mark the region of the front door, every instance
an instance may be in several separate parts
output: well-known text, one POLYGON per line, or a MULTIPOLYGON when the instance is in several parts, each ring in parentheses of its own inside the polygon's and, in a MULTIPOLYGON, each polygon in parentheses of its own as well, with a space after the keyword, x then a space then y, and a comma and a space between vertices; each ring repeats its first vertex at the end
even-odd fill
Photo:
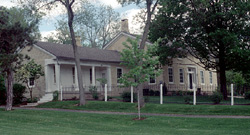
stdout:
POLYGON ((196 69, 194 68, 188 68, 188 89, 193 90, 193 89, 196 84, 196 69))

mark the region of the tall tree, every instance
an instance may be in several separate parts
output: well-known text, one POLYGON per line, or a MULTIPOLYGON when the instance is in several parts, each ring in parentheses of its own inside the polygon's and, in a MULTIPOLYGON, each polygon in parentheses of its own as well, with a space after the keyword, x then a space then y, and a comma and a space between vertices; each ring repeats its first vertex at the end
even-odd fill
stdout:
MULTIPOLYGON (((94 5, 88 1, 81 3, 81 4, 77 9, 75 12, 75 16, 73 26, 75 31, 77 35, 81 37, 83 46, 86 46, 94 48, 102 48, 110 41, 113 36, 118 33, 120 24, 119 19, 119 13, 114 11, 114 10, 111 6, 99 5, 94 5)), ((46 38, 48 42, 49 41, 55 42, 66 43, 71 42, 69 29, 67 25, 67 20, 64 19, 64 16, 62 16, 62 19, 57 21, 56 27, 56 33, 53 34, 46 38)))
MULTIPOLYGON (((124 6, 130 4, 134 4, 138 5, 141 4, 145 4, 146 8, 147 15, 144 30, 139 47, 144 50, 148 36, 148 34, 151 22, 152 14, 154 14, 156 8, 158 4, 159 0, 116 0, 124 6)), ((143 94, 143 84, 139 84, 138 88, 139 90, 138 89, 138 94, 141 95, 139 99, 141 103, 140 106, 143 107, 145 103, 144 101, 143 94)), ((142 65, 142 63, 138 64, 141 65, 142 65)))
POLYGON ((4 74, 5 78, 5 83, 7 91, 7 97, 6 106, 5 110, 10 111, 8 110, 12 110, 13 96, 13 73, 20 65, 24 57, 20 54, 17 52, 27 46, 32 46, 35 41, 33 41, 39 37, 38 29, 38 25, 39 19, 42 17, 38 14, 32 14, 30 10, 27 9, 13 8, 8 9, 4 7, 0 7, 0 61, 0 65, 1 73, 4 74), (34 15, 33 18, 27 15, 34 15))
MULTIPOLYGON (((126 42, 123 43, 126 48, 121 53, 121 60, 124 61, 120 64, 125 66, 129 69, 128 73, 123 74, 119 81, 127 87, 132 86, 137 90, 137 94, 138 98, 142 96, 140 95, 139 91, 138 86, 143 83, 148 81, 152 76, 155 77, 160 75, 161 71, 160 69, 157 69, 157 67, 160 63, 158 57, 153 57, 152 55, 155 50, 156 46, 156 45, 149 46, 147 51, 138 48, 139 38, 136 39, 138 40, 133 40, 129 38, 126 42), (128 46, 127 42, 131 45, 133 46, 128 46)), ((139 119, 141 119, 140 110, 140 100, 138 100, 138 114, 139 119)))
MULTIPOLYGON (((151 41, 155 41, 162 37, 162 40, 159 51, 163 61, 167 59, 168 57, 169 50, 175 50, 178 48, 183 48, 179 50, 186 50, 189 54, 198 59, 203 67, 207 69, 216 69, 219 75, 220 89, 225 99, 227 98, 226 79, 225 71, 230 69, 239 68, 242 63, 249 66, 249 57, 250 33, 249 31, 250 27, 249 23, 250 17, 250 1, 220 0, 161 0, 160 3, 161 7, 157 15, 152 24, 150 31, 150 37, 151 41), (164 55, 160 53, 166 53, 164 55)), ((186 51, 179 51, 183 53, 186 51)), ((242 67, 246 67, 243 64, 242 67)))
POLYGON ((82 73, 80 64, 80 60, 78 51, 76 43, 74 28, 73 29, 74 14, 73 7, 77 5, 75 4, 78 2, 80 3, 85 1, 83 0, 77 0, 79 1, 71 0, 17 0, 23 5, 29 6, 31 7, 35 7, 38 9, 47 8, 45 9, 51 10, 53 6, 57 6, 57 4, 61 4, 66 10, 67 11, 68 25, 70 33, 71 41, 74 55, 77 71, 78 76, 79 92, 79 97, 80 99, 79 106, 85 105, 86 103, 85 95, 83 85, 82 73))

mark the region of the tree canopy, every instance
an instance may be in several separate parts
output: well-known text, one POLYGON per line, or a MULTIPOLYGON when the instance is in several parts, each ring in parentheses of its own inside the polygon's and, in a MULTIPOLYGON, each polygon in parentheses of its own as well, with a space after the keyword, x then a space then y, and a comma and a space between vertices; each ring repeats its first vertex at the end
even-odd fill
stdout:
POLYGON ((40 18, 41 20, 41 15, 28 9, 14 8, 15 7, 8 9, 4 7, 0 7, 0 64, 1 62, 0 67, 1 71, 0 72, 6 77, 7 99, 6 110, 10 110, 12 109, 13 97, 13 73, 20 65, 23 59, 24 58, 22 54, 18 53, 20 50, 27 46, 32 46, 37 38, 39 38, 40 35, 38 29, 38 25, 40 18))
POLYGON ((221 1, 213 0, 161 0, 160 3, 161 7, 152 24, 149 35, 151 41, 155 41, 162 37, 159 49, 159 54, 164 53, 166 54, 161 56, 163 61, 169 57, 168 53, 177 56, 177 55, 169 52, 169 50, 180 48, 176 53, 189 54, 198 59, 203 67, 207 69, 216 69, 219 74, 219 78, 221 90, 225 99, 227 95, 225 70, 243 68, 249 65, 249 57, 250 53, 249 49, 250 41, 250 31, 249 33, 250 25, 249 23, 250 19, 250 1, 220 0, 221 1))

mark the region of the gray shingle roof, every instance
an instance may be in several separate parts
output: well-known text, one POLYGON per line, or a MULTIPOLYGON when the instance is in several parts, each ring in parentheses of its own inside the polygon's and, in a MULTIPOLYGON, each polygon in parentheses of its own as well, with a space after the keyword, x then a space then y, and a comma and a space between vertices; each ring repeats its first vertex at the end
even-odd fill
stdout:
MULTIPOLYGON (((118 51, 106 50, 99 49, 95 48, 82 47, 78 47, 78 51, 80 58, 80 60, 84 61, 88 61, 107 62, 113 62, 117 63, 121 62, 120 58, 120 54, 118 51)), ((73 59, 74 57, 72 45, 63 44, 59 44, 46 42, 37 42, 36 45, 41 48, 54 55, 58 58, 69 59, 73 59)))

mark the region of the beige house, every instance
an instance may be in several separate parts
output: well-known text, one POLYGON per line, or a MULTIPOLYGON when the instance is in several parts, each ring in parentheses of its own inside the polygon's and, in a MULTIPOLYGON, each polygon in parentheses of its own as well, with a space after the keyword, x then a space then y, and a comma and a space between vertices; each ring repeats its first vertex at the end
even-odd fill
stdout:
MULTIPOLYGON (((78 87, 77 73, 75 65, 72 46, 70 45, 41 42, 37 42, 29 52, 27 47, 20 52, 29 55, 36 63, 41 64, 44 68, 45 76, 40 78, 35 84, 31 84, 30 87, 34 87, 34 97, 38 97, 41 98, 41 102, 46 99, 52 100, 52 93, 55 91, 62 91, 69 94, 63 98, 72 98, 71 94, 75 94, 77 96, 79 90, 78 87)), ((113 95, 117 95, 122 92, 115 89, 120 85, 117 79, 129 70, 120 65, 120 53, 125 47, 121 44, 129 38, 136 39, 136 35, 129 34, 127 20, 123 20, 122 25, 122 31, 118 34, 102 49, 81 47, 79 37, 77 40, 78 50, 80 57, 83 80, 83 83, 88 93, 88 86, 99 86, 101 84, 97 81, 98 77, 107 79, 108 91, 113 93, 113 95)), ((144 89, 150 89, 155 86, 158 87, 160 83, 165 83, 168 91, 190 91, 196 88, 202 91, 213 91, 217 85, 217 78, 215 72, 207 71, 197 64, 198 60, 189 55, 187 58, 175 58, 172 65, 163 67, 163 73, 158 77, 152 78, 144 84, 144 89)), ((147 41, 147 45, 151 45, 151 43, 147 41)), ((102 87, 98 87, 99 91, 102 87)))

